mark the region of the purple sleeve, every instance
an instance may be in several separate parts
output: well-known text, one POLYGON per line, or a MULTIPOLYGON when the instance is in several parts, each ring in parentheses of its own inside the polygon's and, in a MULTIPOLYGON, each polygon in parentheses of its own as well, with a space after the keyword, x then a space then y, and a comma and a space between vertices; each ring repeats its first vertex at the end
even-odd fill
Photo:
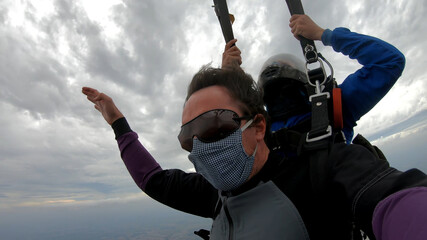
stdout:
POLYGON ((388 197, 379 203, 374 211, 372 223, 375 236, 379 240, 396 240, 400 239, 423 240, 427 239, 427 187, 413 187, 415 188, 406 189, 393 194, 388 197))
POLYGON ((127 132, 117 138, 118 145, 120 150, 121 156, 130 174, 134 180, 137 185, 145 192, 145 187, 148 181, 152 175, 162 170, 160 166, 154 159, 151 155, 138 140, 138 135, 134 132, 127 132))

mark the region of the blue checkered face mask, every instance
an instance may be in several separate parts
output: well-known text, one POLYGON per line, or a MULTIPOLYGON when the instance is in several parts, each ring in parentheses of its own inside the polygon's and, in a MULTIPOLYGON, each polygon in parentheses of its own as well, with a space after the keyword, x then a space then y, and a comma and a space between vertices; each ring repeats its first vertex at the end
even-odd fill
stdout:
POLYGON ((242 133, 254 120, 249 120, 242 128, 238 129, 230 135, 217 141, 208 143, 200 141, 196 138, 193 139, 193 148, 188 157, 190 161, 194 164, 196 171, 203 176, 217 189, 226 191, 235 189, 243 184, 248 178, 252 170, 253 165, 257 148, 257 145, 254 152, 251 156, 247 155, 244 149, 242 141, 242 133))

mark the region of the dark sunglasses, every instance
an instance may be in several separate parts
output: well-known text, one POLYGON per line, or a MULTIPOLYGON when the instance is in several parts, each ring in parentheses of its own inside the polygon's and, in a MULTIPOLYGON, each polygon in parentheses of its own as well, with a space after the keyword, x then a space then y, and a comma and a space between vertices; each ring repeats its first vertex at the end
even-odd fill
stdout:
POLYGON ((180 143, 182 148, 190 152, 192 151, 193 145, 193 139, 195 135, 200 141, 208 143, 217 141, 222 139, 230 135, 240 128, 241 120, 248 120, 252 118, 251 116, 247 116, 239 117, 238 114, 231 110, 223 109, 215 109, 203 113, 185 124, 181 126, 181 130, 178 136, 180 143))

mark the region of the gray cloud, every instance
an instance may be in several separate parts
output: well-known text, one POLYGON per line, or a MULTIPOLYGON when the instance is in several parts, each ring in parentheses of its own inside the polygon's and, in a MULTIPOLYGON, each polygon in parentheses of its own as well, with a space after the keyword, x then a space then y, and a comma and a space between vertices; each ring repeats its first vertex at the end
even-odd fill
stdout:
MULTIPOLYGON (((139 192, 121 161, 111 128, 81 93, 81 86, 95 87, 111 96, 139 135, 141 141, 164 168, 188 168, 192 167, 176 138, 181 124, 181 112, 188 82, 201 65, 211 62, 213 66, 219 66, 224 43, 211 2, 195 1, 139 1, 127 0, 112 7, 107 15, 116 30, 111 32, 98 20, 91 17, 80 1, 53 0, 53 11, 40 17, 37 4, 23 1, 23 10, 13 1, 0 2, 0 85, 0 123, 2 130, 0 137, 0 191, 1 205, 45 203, 50 200, 98 201, 139 192), (22 11, 23 21, 12 22, 15 11, 22 11)), ((417 3, 360 2, 360 8, 355 8, 353 1, 313 1, 303 2, 305 10, 320 26, 331 28, 343 26, 362 33, 374 35, 392 43, 405 53, 407 60, 405 73, 392 90, 389 96, 399 96, 400 102, 395 109, 376 108, 359 122, 358 131, 376 136, 386 128, 393 130, 392 125, 426 109, 424 68, 425 10, 417 3)), ((237 18, 233 26, 243 58, 243 67, 256 78, 262 64, 269 56, 282 52, 289 52, 302 57, 299 44, 293 37, 288 26, 289 14, 284 1, 263 1, 250 0, 245 2, 229 1, 229 9, 237 18)), ((318 49, 333 63, 339 82, 361 66, 317 42, 318 49)), ((416 121, 398 130, 403 130, 417 123, 416 121)), ((398 153, 387 150, 392 156, 398 153)))

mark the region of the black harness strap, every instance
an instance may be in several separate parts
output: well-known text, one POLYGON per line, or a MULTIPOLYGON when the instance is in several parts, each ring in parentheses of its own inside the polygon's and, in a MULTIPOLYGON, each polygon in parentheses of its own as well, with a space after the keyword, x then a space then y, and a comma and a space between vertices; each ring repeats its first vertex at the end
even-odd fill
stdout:
POLYGON ((273 133, 272 134, 271 142, 269 147, 273 149, 274 150, 282 149, 282 146, 286 146, 286 150, 295 152, 299 153, 301 151, 301 147, 305 140, 305 135, 301 133, 298 131, 291 130, 287 128, 283 128, 273 133))
MULTIPOLYGON (((310 87, 314 89, 313 93, 309 98, 312 106, 311 129, 308 133, 305 134, 305 140, 303 144, 302 151, 307 152, 310 160, 310 173, 313 190, 317 195, 321 195, 326 186, 328 174, 328 159, 330 149, 335 140, 335 135, 333 132, 329 118, 329 114, 328 101, 332 98, 328 91, 323 92, 327 79, 322 59, 327 63, 333 72, 331 66, 317 51, 313 40, 307 39, 299 35, 300 42, 306 61, 306 65, 308 77, 308 83, 310 87), (320 67, 312 70, 307 69, 308 64, 315 63, 319 61, 320 67)), ((301 0, 286 0, 291 15, 298 14, 304 14, 304 12, 301 0)))
MULTIPOLYGON (((313 40, 308 39, 302 36, 299 36, 300 42, 304 55, 305 58, 308 63, 312 63, 317 61, 317 51, 313 40)), ((289 9, 291 15, 298 14, 304 14, 304 12, 302 4, 300 0, 286 0, 287 5, 289 9)))
POLYGON ((217 16, 220 23, 224 38, 226 43, 234 39, 231 20, 230 19, 230 15, 228 9, 226 0, 213 0, 214 4, 214 8, 217 16))
POLYGON ((330 125, 328 115, 329 115, 328 108, 328 102, 330 95, 327 91, 326 93, 318 94, 309 97, 312 104, 312 116, 311 129, 307 137, 307 141, 315 141, 330 136, 332 132, 332 129, 330 125))

